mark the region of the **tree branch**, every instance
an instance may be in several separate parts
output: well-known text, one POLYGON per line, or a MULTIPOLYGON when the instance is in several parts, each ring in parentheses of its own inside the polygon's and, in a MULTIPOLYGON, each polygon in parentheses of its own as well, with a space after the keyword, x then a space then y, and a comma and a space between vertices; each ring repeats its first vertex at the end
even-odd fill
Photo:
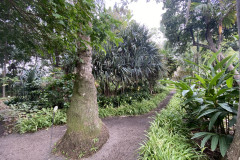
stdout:
POLYGON ((210 49, 211 51, 211 47, 207 45, 199 43, 195 41, 194 34, 192 29, 191 27, 190 31, 192 39, 193 45, 194 46, 199 46, 206 49, 210 49))

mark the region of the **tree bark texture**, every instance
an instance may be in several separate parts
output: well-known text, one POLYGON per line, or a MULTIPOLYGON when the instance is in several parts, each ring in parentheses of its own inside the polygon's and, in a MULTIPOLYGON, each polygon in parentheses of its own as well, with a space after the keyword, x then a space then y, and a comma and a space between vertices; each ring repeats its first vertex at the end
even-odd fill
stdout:
MULTIPOLYGON (((58 143, 56 149, 58 153, 63 154, 67 157, 76 158, 86 157, 90 155, 100 149, 102 145, 106 142, 109 136, 108 131, 106 127, 103 123, 99 117, 98 113, 97 94, 94 78, 92 74, 92 49, 88 44, 87 47, 82 47, 84 48, 78 50, 78 54, 79 60, 76 66, 77 72, 74 84, 73 93, 70 106, 67 113, 67 130, 65 134, 62 138, 58 143)), ((87 41, 90 41, 90 37, 85 35, 80 35, 80 38, 87 41)))
MULTIPOLYGON (((228 151, 227 155, 229 160, 239 160, 240 158, 240 104, 239 104, 238 109, 237 121, 235 129, 235 133, 233 141, 228 151)), ((237 18, 238 32, 239 38, 240 36, 240 0, 237 0, 237 18)), ((240 61, 240 48, 239 50, 239 63, 240 61)), ((239 101, 240 103, 240 98, 240 94, 239 97, 239 101)), ((240 44, 240 38, 239 40, 239 46, 240 44)), ((239 91, 240 89, 240 84, 239 86, 239 91)), ((240 71, 240 66, 239 69, 240 71)))

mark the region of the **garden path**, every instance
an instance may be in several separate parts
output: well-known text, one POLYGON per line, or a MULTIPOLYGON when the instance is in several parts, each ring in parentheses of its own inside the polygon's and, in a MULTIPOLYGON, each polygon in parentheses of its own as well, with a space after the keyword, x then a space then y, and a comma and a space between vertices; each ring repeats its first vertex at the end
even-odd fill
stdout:
MULTIPOLYGON (((138 116, 118 117, 112 117, 103 119, 103 121, 109 129, 110 137, 106 144, 95 154, 88 158, 84 158, 83 160, 136 160, 138 156, 138 152, 137 150, 142 142, 146 139, 145 132, 149 128, 152 117, 164 107, 167 105, 172 96, 176 92, 172 91, 159 105, 159 107, 147 114, 138 116)), ((0 159, 3 160, 64 160, 65 158, 57 156, 50 154, 50 142, 53 148, 53 144, 59 140, 66 130, 66 125, 63 126, 56 126, 51 129, 46 130, 42 130, 34 133, 29 133, 21 135, 19 134, 13 134, 6 136, 0 137, 0 159), (51 141, 51 133, 51 132, 53 133, 51 141)))

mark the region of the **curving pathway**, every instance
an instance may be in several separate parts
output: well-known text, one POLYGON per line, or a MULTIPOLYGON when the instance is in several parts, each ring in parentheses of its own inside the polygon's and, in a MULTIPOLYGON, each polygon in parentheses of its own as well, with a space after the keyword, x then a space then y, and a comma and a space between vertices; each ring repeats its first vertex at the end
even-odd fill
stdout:
MULTIPOLYGON (((173 91, 160 103, 158 108, 145 115, 125 117, 115 117, 107 118, 103 119, 104 124, 105 123, 109 130, 110 137, 106 144, 95 154, 88 158, 84 158, 83 160, 136 160, 138 157, 138 149, 141 143, 146 139, 145 135, 145 131, 149 129, 151 118, 155 115, 155 111, 159 112, 161 109, 167 105, 172 96, 175 92, 173 91)), ((39 132, 24 134, 23 135, 17 134, 13 134, 6 136, 0 137, 0 160, 66 160, 62 157, 57 157, 50 154, 50 142, 52 147, 55 142, 62 137, 66 130, 66 126, 56 126, 51 129, 38 131, 39 132), (52 140, 51 139, 51 132, 53 133, 52 140)))

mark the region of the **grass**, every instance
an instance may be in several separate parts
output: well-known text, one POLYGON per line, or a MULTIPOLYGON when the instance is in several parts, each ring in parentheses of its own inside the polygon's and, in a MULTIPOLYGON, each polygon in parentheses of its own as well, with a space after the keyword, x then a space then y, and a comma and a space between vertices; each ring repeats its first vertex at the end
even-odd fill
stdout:
POLYGON ((190 133, 189 129, 186 127, 186 123, 184 122, 183 117, 185 114, 185 110, 181 108, 181 99, 176 94, 171 100, 166 109, 164 109, 156 116, 154 121, 151 124, 151 126, 147 134, 148 140, 142 144, 139 151, 140 155, 139 159, 144 160, 201 160, 207 158, 200 152, 196 152, 196 146, 191 142, 189 133, 190 133))
MULTIPOLYGON (((106 108, 100 108, 99 111, 99 117, 102 118, 113 116, 130 115, 138 115, 146 113, 157 107, 160 102, 165 99, 169 92, 169 89, 165 89, 162 93, 155 95, 149 100, 144 100, 140 102, 135 101, 130 105, 123 105, 117 108, 110 107, 106 108)), ((53 109, 51 108, 45 109, 40 110, 35 113, 31 113, 24 116, 20 116, 17 123, 16 128, 17 132, 22 133, 30 132, 34 132, 40 129, 49 127, 52 125, 53 109)), ((65 124, 66 122, 66 110, 58 110, 56 113, 54 120, 54 125, 65 124)))

